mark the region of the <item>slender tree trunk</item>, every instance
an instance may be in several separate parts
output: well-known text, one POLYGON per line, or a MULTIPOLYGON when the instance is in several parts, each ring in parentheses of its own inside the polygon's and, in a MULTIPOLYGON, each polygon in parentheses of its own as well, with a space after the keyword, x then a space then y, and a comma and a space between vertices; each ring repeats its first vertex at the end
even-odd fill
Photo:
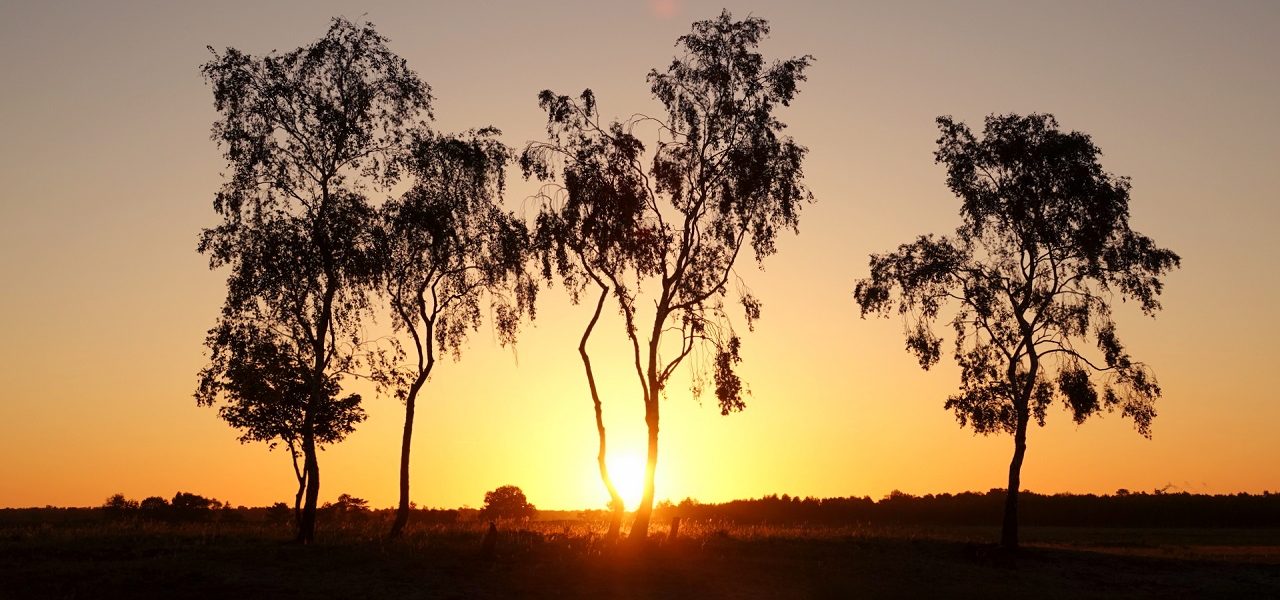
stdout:
POLYGON ((641 501, 637 509, 630 534, 630 540, 636 542, 646 540, 652 512, 655 493, 655 476, 658 457, 658 444, 661 388, 662 384, 658 375, 658 352, 663 326, 668 315, 669 295, 665 290, 658 307, 648 344, 647 385, 647 394, 645 398, 645 417, 648 435, 648 443, 644 487, 641 501))
POLYGON ((298 452, 292 440, 289 440, 289 449, 292 460, 292 464, 298 485, 295 497, 294 509, 295 525, 300 531, 302 522, 301 511, 301 506, 305 490, 306 480, 305 472, 298 466, 298 452))
POLYGON ((607 437, 602 415, 602 404, 598 391, 589 355, 586 349, 586 344, 601 313, 609 292, 608 288, 602 285, 601 293, 591 319, 584 332, 578 348, 585 370, 593 403, 598 439, 597 461, 601 480, 609 494, 611 515, 606 539, 612 541, 618 538, 625 509, 625 505, 610 476, 607 464, 607 437))
MULTIPOLYGON (((1015 302, 1013 309, 1018 323, 1021 339, 1008 364, 1007 376, 1011 389, 1017 393, 1014 403, 1016 418, 1014 437, 1014 452, 1010 463, 1007 494, 1001 536, 1001 546, 1009 550, 1016 550, 1018 546, 1018 499, 1020 488, 1020 473, 1025 456, 1027 432, 1030 416, 1031 399, 1035 390, 1039 367, 1039 355, 1036 348, 1035 325, 1025 316, 1034 296, 1034 285, 1038 253, 1033 249, 1023 251, 1025 280, 1020 301, 1015 302), (1027 360, 1026 380, 1019 381, 1018 371, 1023 351, 1027 360)), ((1010 300, 1014 299, 1011 291, 1010 300)))
MULTIPOLYGON (((317 324, 312 348, 314 363, 311 369, 311 396, 305 410, 302 437, 302 446, 306 484, 303 507, 297 541, 306 545, 314 542, 316 514, 320 481, 315 433, 315 413, 327 400, 324 384, 326 379, 326 345, 330 331, 333 301, 337 291, 333 276, 329 273, 323 300, 321 314, 317 324)), ((328 193, 326 188, 324 194, 326 204, 328 193)), ((323 248, 328 244, 322 243, 318 244, 323 248)))
POLYGON ((403 430, 400 467, 399 502, 395 519, 388 536, 395 539, 400 536, 407 523, 410 510, 409 503, 410 481, 410 455, 416 400, 418 394, 426 377, 426 373, 421 373, 412 385, 406 397, 406 414, 403 430))
POLYGON ((295 498, 294 508, 295 522, 296 527, 300 530, 302 526, 302 518, 301 507, 306 485, 306 479, 304 475, 298 479, 298 483, 299 483, 295 498))
POLYGON ((659 411, 658 401, 659 391, 651 386, 650 397, 646 403, 646 422, 648 430, 648 440, 644 487, 642 498, 636 512, 630 535, 631 541, 641 541, 646 539, 651 517, 655 493, 655 486, 654 482, 658 455, 659 411))
MULTIPOLYGON (((1010 463, 1007 495, 1001 535, 1001 545, 1008 550, 1016 550, 1018 546, 1018 499, 1020 488, 1020 472, 1025 457, 1027 433, 1030 416, 1030 405, 1038 373, 1038 358, 1031 335, 1030 326, 1020 316, 1019 320, 1025 336, 1024 345, 1027 350, 1028 366, 1026 378, 1018 392, 1019 395, 1014 404, 1016 415, 1013 456, 1010 463)), ((1016 373, 1017 363, 1011 363, 1009 369, 1009 381, 1016 390, 1019 382, 1016 373)))
POLYGON ((313 417, 309 412, 305 422, 302 442, 304 457, 304 472, 306 479, 305 494, 297 540, 299 543, 308 544, 314 542, 315 522, 320 478, 314 434, 313 417))
POLYGON ((609 493, 611 514, 606 539, 611 542, 619 537, 621 526, 625 511, 625 504, 611 479, 606 462, 606 444, 605 431, 600 422, 599 406, 597 403, 597 418, 599 438, 599 448, 597 458, 601 479, 609 493))
POLYGON ((1007 492, 1001 538, 1001 546, 1014 551, 1018 546, 1018 500, 1020 488, 1020 470, 1022 466, 1026 449, 1026 438, 1028 419, 1025 409, 1019 411, 1014 439, 1014 453, 1009 467, 1007 492))

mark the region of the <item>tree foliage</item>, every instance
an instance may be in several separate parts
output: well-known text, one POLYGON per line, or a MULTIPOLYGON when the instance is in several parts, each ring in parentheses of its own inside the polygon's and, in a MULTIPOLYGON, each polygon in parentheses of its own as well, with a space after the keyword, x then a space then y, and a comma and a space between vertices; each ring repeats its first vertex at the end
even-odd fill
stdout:
POLYGON ((138 501, 126 498, 123 494, 118 493, 109 497, 100 507, 109 518, 120 518, 131 515, 137 511, 139 507, 138 501))
POLYGON ((1139 432, 1148 438, 1160 389, 1148 368, 1130 356, 1118 339, 1112 313, 1113 298, 1135 301, 1146 315, 1160 309, 1161 278, 1179 265, 1179 256, 1129 228, 1129 179, 1105 172, 1098 161, 1100 150, 1085 133, 1061 131, 1051 114, 988 116, 982 139, 949 117, 940 117, 936 160, 947 168, 947 185, 961 200, 962 224, 952 236, 924 235, 890 253, 871 256, 869 277, 858 282, 854 293, 864 315, 898 313, 904 319, 907 348, 926 370, 941 359, 942 340, 935 328, 938 320, 947 316, 955 337, 953 355, 961 370, 960 391, 945 402, 961 423, 980 433, 1012 433, 1015 437, 1015 458, 1011 474, 1010 496, 1014 498, 1028 421, 1044 424, 1048 405, 1060 401, 1079 424, 1095 413, 1117 409, 1133 420, 1139 432))
MULTIPOLYGON (((378 280, 390 306, 393 327, 411 338, 416 368, 398 368, 400 359, 383 365, 379 380, 394 387, 402 402, 412 382, 429 371, 426 365, 435 360, 437 350, 459 359, 469 335, 481 325, 486 310, 494 315, 494 327, 501 344, 514 343, 523 314, 532 314, 537 283, 525 272, 528 232, 516 215, 503 211, 500 204, 509 150, 497 139, 498 130, 489 128, 456 136, 419 132, 405 164, 414 181, 407 193, 383 206, 378 234, 378 280)), ((402 359, 407 353, 397 344, 395 358, 402 359)))
POLYGON ((509 149, 497 140, 498 130, 489 128, 456 136, 417 132, 402 162, 413 182, 407 193, 383 206, 377 237, 377 282, 390 308, 392 328, 410 343, 411 351, 406 351, 399 338, 392 338, 390 352, 382 351, 372 364, 374 378, 383 389, 391 389, 406 406, 401 463, 400 504, 391 534, 399 535, 409 515, 409 451, 416 398, 436 365, 437 351, 459 359, 470 332, 479 328, 487 307, 501 345, 514 343, 523 315, 533 316, 536 281, 526 272, 528 232, 523 222, 500 207, 509 149))
MULTIPOLYGON (((217 412, 229 425, 242 431, 240 442, 265 442, 272 448, 283 442, 293 454, 297 451, 311 394, 305 371, 299 369, 294 359, 267 334, 253 325, 221 323, 214 333, 217 337, 211 365, 203 370, 197 397, 200 404, 210 406, 222 401, 217 412)), ((366 417, 359 394, 349 394, 339 399, 340 388, 335 377, 325 379, 323 402, 312 407, 314 433, 317 444, 325 445, 342 441, 366 417)))
POLYGON ((769 63, 755 50, 770 31, 767 22, 754 16, 737 22, 727 11, 715 19, 698 22, 677 43, 680 53, 664 72, 650 71, 647 82, 666 113, 659 118, 642 115, 605 123, 590 89, 575 98, 544 90, 538 100, 548 116, 547 141, 530 144, 520 156, 525 175, 559 183, 545 187, 535 238, 547 279, 555 273, 575 297, 591 282, 613 293, 625 321, 645 402, 650 441, 646 491, 632 536, 644 536, 652 503, 652 471, 656 463, 658 401, 671 375, 690 356, 695 361, 693 392, 699 393, 709 372, 723 414, 743 409, 745 388, 736 373, 740 343, 723 301, 735 282, 749 327, 760 314, 760 305, 732 275, 740 252, 749 246, 759 262, 776 251, 777 232, 797 229, 800 209, 812 197, 802 183, 804 148, 783 134, 784 124, 775 117, 776 108, 790 104, 812 58, 807 56, 769 63), (645 281, 654 285, 652 322, 640 323, 638 295, 645 281), (639 136, 646 127, 657 132, 652 149, 639 136))
POLYGON ((228 424, 241 431, 240 443, 265 442, 271 450, 283 442, 289 453, 298 486, 294 508, 299 518, 307 477, 302 464, 302 439, 309 409, 316 446, 321 447, 343 441, 366 417, 359 394, 340 396, 341 391, 336 377, 326 376, 321 402, 313 403, 306 372, 298 367, 294 359, 268 334, 251 323, 223 321, 209 334, 217 339, 209 347, 214 348, 210 365, 203 370, 196 396, 198 404, 208 406, 219 404, 218 414, 228 424))
MULTIPOLYGON (((387 189, 399 179, 401 171, 393 153, 405 145, 410 132, 429 111, 430 89, 387 46, 371 25, 335 19, 323 39, 288 52, 258 58, 230 48, 201 67, 212 88, 218 117, 212 135, 222 149, 229 171, 212 204, 223 222, 202 232, 198 250, 210 257, 211 268, 228 268, 227 296, 219 322, 207 340, 215 356, 211 370, 236 362, 215 358, 226 349, 219 331, 252 329, 290 359, 310 393, 303 411, 302 445, 308 486, 299 539, 312 540, 319 471, 315 456, 316 415, 329 401, 328 385, 353 366, 359 344, 359 323, 370 307, 365 281, 371 269, 372 225, 376 214, 366 194, 372 189, 387 189)), ((221 378, 225 374, 216 372, 201 377, 221 378)))
POLYGON ((371 512, 367 500, 344 493, 339 495, 335 502, 325 504, 319 509, 331 518, 341 521, 359 521, 369 516, 371 512))
POLYGON ((955 335, 954 356, 961 369, 962 390, 946 402, 961 423, 983 433, 1015 431, 1021 401, 1041 425, 1049 404, 1058 399, 1079 423, 1098 411, 1119 408, 1148 437, 1160 389, 1146 366, 1130 357, 1117 337, 1111 298, 1136 301, 1149 316, 1160 308, 1161 277, 1180 264, 1178 256, 1128 227, 1130 180, 1104 172, 1097 160, 1100 152, 1085 133, 1060 131, 1052 115, 994 115, 987 118, 984 138, 978 141, 965 125, 944 116, 937 121, 942 131, 936 158, 947 167, 949 188, 961 198, 963 223, 954 236, 923 236, 891 253, 871 257, 871 277, 859 282, 855 293, 864 314, 897 311, 905 317, 907 346, 926 370, 941 358, 941 340, 933 326, 945 304, 956 305, 949 322, 955 335), (1102 374, 1100 390, 1091 374, 1102 374))
POLYGON ((504 485, 485 494, 481 517, 487 519, 514 519, 525 520, 535 517, 537 513, 536 507, 527 501, 525 494, 519 487, 512 485, 504 485))

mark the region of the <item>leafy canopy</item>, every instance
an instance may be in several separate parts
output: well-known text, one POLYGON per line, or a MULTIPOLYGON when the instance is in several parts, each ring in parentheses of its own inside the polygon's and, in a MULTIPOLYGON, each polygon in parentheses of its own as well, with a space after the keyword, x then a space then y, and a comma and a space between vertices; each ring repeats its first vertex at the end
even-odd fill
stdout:
POLYGON ((532 314, 537 283, 526 273, 528 232, 523 222, 499 206, 504 186, 504 171, 511 151, 498 140, 499 131, 488 128, 454 136, 417 131, 404 160, 404 168, 414 181, 407 192, 382 206, 377 237, 378 280, 390 306, 394 329, 407 332, 416 350, 417 369, 405 369, 396 365, 405 354, 397 341, 391 354, 378 361, 375 378, 405 399, 407 382, 426 375, 435 359, 435 348, 459 358, 469 333, 479 327, 485 312, 485 298, 501 344, 513 343, 523 314, 532 314))
POLYGON ((317 360, 334 371, 348 365, 328 363, 338 357, 337 333, 353 334, 367 302, 359 278, 370 270, 371 227, 375 214, 366 195, 368 186, 384 188, 396 183, 401 173, 394 153, 408 141, 410 129, 430 108, 430 89, 385 44, 387 40, 369 26, 336 18, 323 39, 286 53, 257 58, 229 48, 201 68, 214 90, 215 107, 220 115, 212 134, 223 150, 230 170, 213 206, 224 222, 203 232, 198 250, 210 256, 211 267, 231 267, 223 318, 261 322, 292 355, 317 360))
POLYGON ((201 378, 200 402, 213 403, 219 392, 229 392, 231 403, 223 415, 243 423, 252 439, 266 437, 294 416, 293 399, 305 400, 307 418, 332 415, 328 428, 334 441, 363 415, 352 410, 358 395, 336 400, 336 377, 352 368, 359 339, 359 321, 369 309, 365 283, 375 266, 373 226, 376 214, 367 197, 370 188, 387 188, 399 180, 401 164, 395 158, 423 116, 430 116, 430 90, 370 25, 335 19, 323 39, 285 53, 256 57, 228 48, 201 67, 213 90, 218 119, 213 125, 213 138, 222 148, 229 170, 213 204, 223 222, 202 232, 198 250, 210 257, 210 268, 229 267, 227 294, 221 318, 206 340, 214 356, 201 378), (246 377, 275 376, 274 389, 253 389, 246 377), (261 404, 270 398, 284 403, 276 415, 261 404), (303 399, 301 388, 310 389, 311 399, 303 399))
POLYGON ((220 318, 206 340, 213 357, 202 375, 196 401, 205 405, 226 399, 220 415, 246 432, 242 439, 284 439, 293 452, 293 434, 299 436, 305 472, 294 462, 301 501, 305 489, 306 503, 299 515, 299 541, 311 541, 319 482, 316 443, 341 440, 364 417, 357 394, 338 398, 338 380, 355 365, 361 344, 360 323, 370 310, 369 283, 377 269, 374 228, 377 214, 368 196, 371 190, 387 190, 400 179, 399 154, 430 109, 430 90, 371 26, 335 18, 323 39, 288 52, 257 57, 229 48, 201 67, 214 92, 214 106, 219 115, 211 132, 229 166, 213 205, 222 222, 202 232, 198 251, 209 256, 211 268, 228 268, 227 295, 220 318))
POLYGON ((537 513, 536 507, 527 501, 525 494, 519 487, 512 485, 504 485, 485 494, 483 507, 481 511, 482 518, 501 519, 526 519, 533 518, 537 513))
POLYGON ((265 442, 272 448, 282 441, 295 456, 299 448, 308 406, 312 412, 314 435, 317 444, 324 445, 340 442, 367 418, 358 393, 340 397, 340 388, 335 377, 327 377, 324 381, 322 401, 314 403, 307 375, 290 355, 262 330, 249 324, 223 321, 211 333, 210 347, 214 349, 211 364, 201 371, 196 398, 199 405, 213 406, 222 400, 217 412, 223 420, 242 432, 239 439, 243 443, 254 441, 265 442))
POLYGON ((962 224, 952 236, 924 235, 888 254, 872 255, 870 277, 858 282, 855 293, 863 314, 898 312, 905 320, 907 348, 926 370, 940 359, 942 341, 933 328, 945 305, 955 307, 949 323, 955 334, 954 356, 961 368, 961 390, 945 402, 963 425, 971 425, 978 433, 1013 432, 1031 416, 1043 426, 1046 408, 1055 400, 1062 401, 1078 424, 1097 412, 1118 408, 1148 437, 1160 388, 1146 366, 1130 357, 1118 338, 1112 315, 1112 298, 1136 301, 1144 313, 1152 316, 1160 307, 1161 277, 1179 265, 1179 256, 1129 228, 1129 179, 1105 173, 1098 161, 1101 152, 1087 134, 1061 131, 1051 114, 1021 115, 988 116, 982 139, 951 117, 940 117, 936 160, 947 168, 947 185, 962 201, 962 224))
MULTIPOLYGON (((656 397, 676 367, 697 348, 710 345, 716 393, 723 413, 742 409, 742 385, 732 367, 739 361, 740 340, 733 331, 722 303, 740 251, 749 245, 759 261, 776 251, 775 240, 780 229, 796 230, 801 206, 813 198, 802 183, 804 148, 782 133, 785 125, 773 115, 776 107, 790 104, 813 57, 805 56, 769 63, 755 50, 770 31, 766 20, 752 17, 736 22, 726 10, 716 19, 699 22, 676 43, 681 52, 664 72, 649 72, 650 90, 666 111, 661 119, 639 114, 622 121, 603 122, 590 89, 575 98, 543 91, 538 100, 548 115, 548 141, 528 145, 520 159, 525 175, 549 182, 560 172, 563 186, 543 188, 544 205, 538 217, 535 239, 548 280, 554 272, 576 298, 588 282, 613 289, 633 343, 638 373, 644 370, 636 324, 637 296, 642 281, 657 279, 656 315, 650 338, 650 377, 640 376, 648 398, 656 397), (669 328, 681 335, 675 358, 656 360, 661 335, 669 328), (656 144, 650 152, 637 133, 643 126, 657 129, 656 144)), ((750 326, 759 315, 760 305, 747 291, 739 294, 750 326)), ((702 388, 695 377, 695 394, 702 388)))

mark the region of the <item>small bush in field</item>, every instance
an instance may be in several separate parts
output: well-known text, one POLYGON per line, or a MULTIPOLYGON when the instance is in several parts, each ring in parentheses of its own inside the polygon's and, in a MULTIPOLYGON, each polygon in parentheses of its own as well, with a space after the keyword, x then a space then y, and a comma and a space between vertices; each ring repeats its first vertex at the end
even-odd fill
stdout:
POLYGON ((505 485, 485 494, 485 502, 480 515, 482 519, 503 519, 530 520, 538 514, 535 506, 527 501, 525 494, 519 487, 511 485, 505 485))

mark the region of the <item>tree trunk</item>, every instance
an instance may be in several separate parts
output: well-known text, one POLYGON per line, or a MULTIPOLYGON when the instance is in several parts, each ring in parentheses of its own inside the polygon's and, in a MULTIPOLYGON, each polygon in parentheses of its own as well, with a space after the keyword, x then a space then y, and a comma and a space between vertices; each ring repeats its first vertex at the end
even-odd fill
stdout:
POLYGON ((1020 471, 1025 456, 1027 427, 1029 419, 1020 414, 1018 418, 1013 455, 1009 468, 1007 493, 1004 514, 1001 538, 1001 546, 1011 550, 1016 550, 1018 546, 1018 499, 1020 487, 1020 471))
POLYGON ((618 538, 625 509, 625 504, 611 479, 606 462, 606 433, 602 421, 600 404, 597 399, 595 406, 599 442, 598 447, 597 461, 601 479, 605 486, 610 497, 610 503, 611 515, 606 540, 612 541, 618 538))
POLYGON ((645 417, 648 433, 648 442, 644 485, 642 497, 630 533, 630 541, 637 542, 645 540, 650 522, 655 494, 654 482, 658 457, 659 405, 662 389, 658 374, 658 350, 662 332, 662 327, 668 315, 669 297, 664 289, 663 299, 659 304, 648 344, 647 385, 645 400, 645 417))
POLYGON ((309 544, 314 542, 315 521, 320 479, 312 419, 308 413, 304 427, 303 440, 304 468, 306 480, 304 503, 302 510, 297 539, 298 543, 309 544))
POLYGON ((409 504, 410 481, 409 474, 411 443, 415 413, 416 399, 426 377, 425 373, 421 373, 412 385, 406 397, 406 414, 403 429, 400 467, 399 502, 395 519, 388 536, 395 539, 400 536, 407 523, 410 509, 409 504))
MULTIPOLYGON (((1018 513, 1017 508, 1020 485, 1020 473, 1026 450, 1027 431, 1030 418, 1030 405, 1038 374, 1038 355, 1035 351, 1030 326, 1020 315, 1019 322, 1025 336, 1024 344, 1027 349, 1028 368, 1026 377, 1014 403, 1016 414, 1013 457, 1010 462, 1007 495, 1001 535, 1001 546, 1010 550, 1016 550, 1018 546, 1018 513)), ((1018 386, 1017 363, 1011 361, 1008 373, 1010 384, 1015 390, 1018 386)))
POLYGON ((302 514, 301 509, 306 483, 306 478, 305 477, 298 479, 299 485, 295 497, 294 509, 295 525, 300 531, 302 526, 302 514))
MULTIPOLYGON (((297 539, 298 543, 309 544, 314 541, 316 513, 320 481, 315 433, 315 412, 323 405, 327 398, 324 386, 326 374, 326 343, 330 331, 333 301, 337 291, 337 287, 326 266, 327 279, 320 317, 317 323, 312 349, 314 361, 310 375, 311 398, 305 408, 302 437, 306 483, 304 502, 297 539)), ((324 193, 325 203, 328 198, 327 187, 324 193)), ((328 244, 320 243, 321 248, 325 248, 328 244)))
POLYGON ((610 289, 601 284, 601 293, 591 319, 584 331, 578 348, 585 370, 593 403, 595 420, 598 434, 598 443, 597 462, 601 479, 609 495, 611 515, 606 539, 612 541, 618 538, 625 509, 625 505, 610 476, 607 464, 607 437, 602 415, 602 403, 600 399, 589 355, 586 349, 587 342, 598 320, 610 289))
POLYGON ((659 412, 658 401, 659 390, 651 387, 650 397, 646 403, 646 422, 648 430, 648 445, 643 494, 630 532, 630 541, 640 541, 646 539, 651 517, 655 491, 654 480, 658 455, 659 412))
POLYGON ((297 475, 298 487, 295 496, 294 510, 295 522, 296 527, 300 530, 302 522, 301 509, 307 479, 304 472, 297 470, 296 461, 295 457, 295 470, 297 475))
POLYGON ((1001 535, 1001 546, 1009 550, 1016 550, 1018 546, 1018 513, 1017 508, 1020 485, 1020 471, 1025 457, 1027 430, 1030 418, 1030 406, 1038 376, 1039 358, 1036 346, 1034 325, 1024 316, 1032 297, 1036 260, 1030 260, 1026 280, 1023 300, 1013 307, 1022 338, 1009 363, 1007 373, 1010 389, 1018 391, 1013 403, 1016 414, 1013 457, 1010 462, 1007 495, 1001 535), (1028 362, 1025 380, 1020 382, 1018 372, 1020 352, 1024 352, 1028 362))
POLYGON ((301 529, 301 506, 305 489, 306 481, 305 472, 299 467, 298 460, 298 451, 293 439, 289 438, 287 441, 291 459, 292 465, 298 485, 295 497, 294 509, 295 525, 297 529, 301 529))

